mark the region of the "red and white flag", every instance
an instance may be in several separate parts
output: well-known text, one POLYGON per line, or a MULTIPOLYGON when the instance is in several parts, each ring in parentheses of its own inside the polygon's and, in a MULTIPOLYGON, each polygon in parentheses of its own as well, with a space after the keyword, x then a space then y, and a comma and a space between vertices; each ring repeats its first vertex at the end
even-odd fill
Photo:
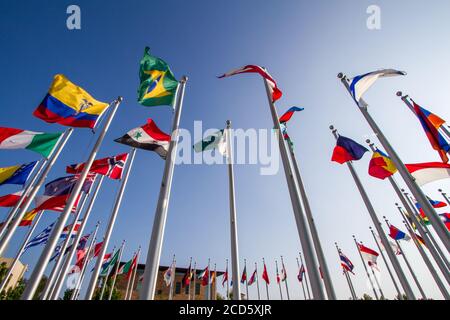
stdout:
POLYGON ((272 102, 274 102, 281 98, 282 94, 281 90, 278 88, 276 82, 268 72, 263 67, 255 65, 247 65, 243 67, 226 73, 218 77, 218 78, 222 78, 244 73, 256 73, 260 74, 263 78, 267 80, 272 96, 272 102))
POLYGON ((407 164, 405 165, 408 170, 415 179, 416 183, 420 186, 424 185, 431 182, 443 179, 450 178, 450 165, 445 163, 435 162, 430 162, 426 163, 407 164))
MULTIPOLYGON (((94 173, 104 175, 112 179, 121 179, 123 170, 128 157, 128 153, 124 153, 116 156, 105 158, 99 159, 94 161, 89 171, 90 173, 94 173)), ((74 174, 78 174, 82 172, 85 164, 81 163, 67 166, 66 171, 68 173, 74 174)))
POLYGON ((363 258, 363 260, 367 262, 370 267, 371 265, 371 267, 377 264, 377 259, 379 255, 377 252, 367 247, 362 244, 358 244, 358 247, 361 254, 363 258))
POLYGON ((265 263, 264 265, 262 276, 262 279, 267 283, 265 284, 270 284, 270 281, 267 270, 265 263))
POLYGON ((23 190, 17 192, 3 196, 0 197, 0 207, 13 207, 17 204, 21 197, 23 193, 23 190))

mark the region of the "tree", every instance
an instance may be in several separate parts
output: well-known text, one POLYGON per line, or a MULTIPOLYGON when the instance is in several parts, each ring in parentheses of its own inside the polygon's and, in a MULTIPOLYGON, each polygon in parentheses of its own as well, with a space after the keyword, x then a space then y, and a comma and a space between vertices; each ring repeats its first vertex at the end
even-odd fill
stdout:
POLYGON ((373 298, 369 295, 365 293, 365 295, 364 293, 361 299, 362 300, 373 300, 373 298))
POLYGON ((3 281, 3 280, 6 275, 8 271, 8 268, 6 262, 2 262, 0 265, 0 282, 3 281))
POLYGON ((71 299, 74 289, 67 289, 64 293, 63 300, 71 300, 71 299))

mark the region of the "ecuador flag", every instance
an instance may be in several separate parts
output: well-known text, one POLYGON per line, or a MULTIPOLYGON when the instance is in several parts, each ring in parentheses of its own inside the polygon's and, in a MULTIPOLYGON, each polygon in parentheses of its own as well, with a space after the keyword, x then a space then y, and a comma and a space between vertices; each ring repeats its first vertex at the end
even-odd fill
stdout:
POLYGON ((107 108, 109 104, 95 100, 90 94, 80 87, 71 82, 63 74, 57 74, 54 78, 53 82, 50 87, 48 93, 33 114, 36 117, 49 123, 58 123, 65 126, 94 128, 97 121, 102 114, 107 108))
POLYGON ((384 179, 391 176, 397 172, 397 169, 390 158, 388 156, 378 149, 375 150, 369 164, 369 175, 380 179, 384 179))
POLYGON ((140 85, 138 89, 138 102, 145 106, 151 106, 168 105, 172 106, 176 90, 177 90, 178 82, 166 62, 159 58, 150 55, 150 50, 147 46, 144 52, 144 56, 140 63, 139 78, 140 76, 140 85))

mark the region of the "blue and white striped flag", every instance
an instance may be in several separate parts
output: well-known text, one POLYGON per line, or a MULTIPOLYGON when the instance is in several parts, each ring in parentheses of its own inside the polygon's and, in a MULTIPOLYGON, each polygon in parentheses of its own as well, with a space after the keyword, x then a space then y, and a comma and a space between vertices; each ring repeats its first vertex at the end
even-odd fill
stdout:
POLYGON ((51 232, 54 225, 54 223, 53 223, 46 228, 40 233, 32 239, 27 243, 24 249, 24 252, 30 248, 38 245, 47 243, 48 240, 51 232))

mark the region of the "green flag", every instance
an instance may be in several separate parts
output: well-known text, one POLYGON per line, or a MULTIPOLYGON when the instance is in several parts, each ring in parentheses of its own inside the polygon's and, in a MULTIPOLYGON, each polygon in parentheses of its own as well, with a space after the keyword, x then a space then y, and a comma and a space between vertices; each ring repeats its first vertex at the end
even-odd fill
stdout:
POLYGON ((119 268, 118 273, 119 274, 128 274, 128 273, 130 270, 133 263, 134 258, 130 260, 119 268))
POLYGON ((144 55, 140 63, 140 68, 139 72, 140 80, 140 85, 138 91, 138 102, 145 106, 173 105, 174 98, 178 83, 172 72, 166 62, 159 58, 150 55, 150 49, 146 46, 144 53, 144 55))
POLYGON ((118 249, 114 254, 110 261, 105 263, 102 268, 100 275, 101 276, 107 276, 109 273, 109 269, 117 263, 120 252, 120 249, 118 249))
POLYGON ((227 145, 225 136, 226 136, 225 132, 224 130, 220 130, 207 137, 193 146, 195 152, 201 152, 214 149, 217 148, 219 152, 223 155, 227 156, 227 145))

